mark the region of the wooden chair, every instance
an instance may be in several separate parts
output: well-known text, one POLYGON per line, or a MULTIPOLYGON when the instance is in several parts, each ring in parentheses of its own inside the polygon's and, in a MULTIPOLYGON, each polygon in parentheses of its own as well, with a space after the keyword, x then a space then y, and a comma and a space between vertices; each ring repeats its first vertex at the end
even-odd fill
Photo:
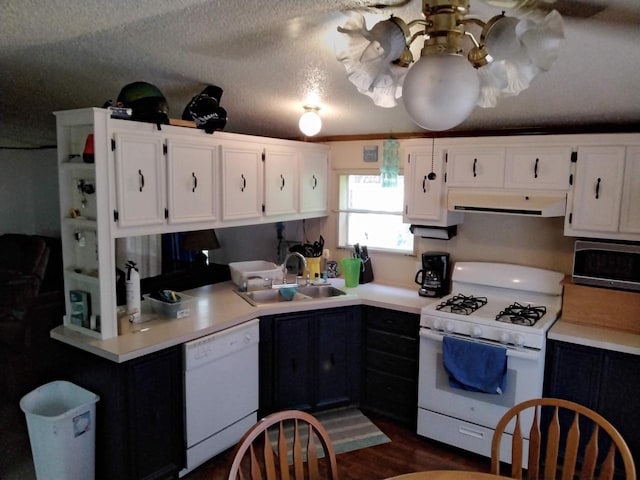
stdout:
POLYGON ((598 470, 600 479, 612 479, 615 472, 615 458, 617 452, 621 456, 627 480, 635 480, 636 476, 634 463, 628 446, 614 426, 602 416, 586 407, 570 401, 552 398, 541 398, 525 401, 516 405, 506 412, 497 425, 492 439, 491 458, 491 473, 500 475, 500 446, 502 441, 508 439, 509 435, 503 435, 507 426, 515 419, 511 448, 512 456, 511 472, 510 477, 518 479, 523 479, 523 447, 525 443, 522 432, 528 425, 521 425, 521 414, 528 409, 532 409, 533 419, 529 432, 527 478, 532 479, 543 478, 547 480, 555 479, 558 470, 563 480, 576 478, 585 479, 594 479, 598 470), (550 413, 550 421, 545 433, 541 432, 541 419, 546 418, 541 407, 547 407, 545 413, 550 413), (542 464, 540 464, 542 443, 546 439, 546 449, 542 464), (557 464, 559 456, 564 456, 564 462, 561 467, 557 464), (599 446, 608 451, 605 456, 598 452, 599 446), (579 477, 575 467, 581 462, 579 477), (585 435, 580 443, 581 427, 585 435), (567 418, 570 424, 563 430, 562 425, 567 423, 567 418), (564 446, 563 455, 559 451, 564 446))
POLYGON ((316 418, 305 412, 294 410, 288 410, 274 413, 262 419, 247 431, 236 447, 227 479, 232 480, 249 478, 253 480, 273 480, 277 479, 286 480, 293 478, 293 480, 319 480, 321 473, 333 480, 338 480, 337 464, 332 443, 326 430, 316 418), (319 445, 324 450, 324 457, 319 462, 318 453, 319 445))

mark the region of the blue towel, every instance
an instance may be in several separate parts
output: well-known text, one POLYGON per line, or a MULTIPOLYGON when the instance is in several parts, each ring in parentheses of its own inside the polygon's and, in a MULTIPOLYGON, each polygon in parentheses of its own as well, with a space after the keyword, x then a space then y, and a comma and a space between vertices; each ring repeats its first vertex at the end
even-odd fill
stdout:
POLYGON ((453 337, 445 336, 443 340, 443 365, 449 376, 449 386, 466 390, 494 394, 502 394, 506 387, 507 355, 507 348, 492 346, 477 342, 458 339, 453 337))

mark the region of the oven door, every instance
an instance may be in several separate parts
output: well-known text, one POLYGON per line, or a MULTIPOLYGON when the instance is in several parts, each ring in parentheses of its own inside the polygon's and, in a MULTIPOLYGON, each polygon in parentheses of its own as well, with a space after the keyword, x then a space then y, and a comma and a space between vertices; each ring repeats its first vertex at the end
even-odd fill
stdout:
MULTIPOLYGON (((506 411, 516 404, 527 399, 540 397, 542 393, 544 366, 544 351, 531 351, 507 346, 507 371, 506 388, 502 395, 489 394, 464 390, 449 386, 448 375, 443 366, 442 353, 442 341, 444 333, 421 328, 420 341, 418 403, 418 434, 484 455, 490 456, 492 434, 495 426, 506 411)), ((470 341, 480 341, 466 337, 455 336, 470 341)), ((512 424, 507 427, 507 433, 512 433, 512 424)), ((522 421, 530 424, 530 418, 526 418, 522 421)))

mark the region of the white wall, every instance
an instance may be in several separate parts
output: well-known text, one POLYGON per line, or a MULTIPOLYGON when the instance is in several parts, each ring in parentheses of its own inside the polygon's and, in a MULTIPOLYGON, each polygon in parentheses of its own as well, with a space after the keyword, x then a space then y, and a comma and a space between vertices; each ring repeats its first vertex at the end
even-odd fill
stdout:
POLYGON ((52 149, 31 150, 0 149, 0 218, 0 233, 21 233, 60 236, 60 219, 58 195, 58 180, 56 150, 52 149))
MULTIPOLYGON (((404 255, 370 252, 376 281, 383 283, 404 285, 414 287, 414 280, 422 252, 432 250, 449 252, 453 261, 486 261, 512 263, 554 270, 569 273, 571 269, 574 238, 563 236, 563 218, 537 218, 477 213, 467 213, 462 224, 458 228, 458 235, 450 240, 440 240, 416 238, 414 255, 404 255)), ((331 210, 337 209, 336 180, 338 173, 379 169, 383 149, 381 141, 331 142, 332 181, 331 210), (362 149, 363 145, 379 145, 379 162, 374 164, 362 162, 362 149)), ((332 213, 328 218, 311 222, 313 227, 322 231, 334 258, 343 258, 350 255, 350 251, 336 249, 337 241, 337 216, 332 213)), ((401 140, 401 162, 403 153, 401 140)))

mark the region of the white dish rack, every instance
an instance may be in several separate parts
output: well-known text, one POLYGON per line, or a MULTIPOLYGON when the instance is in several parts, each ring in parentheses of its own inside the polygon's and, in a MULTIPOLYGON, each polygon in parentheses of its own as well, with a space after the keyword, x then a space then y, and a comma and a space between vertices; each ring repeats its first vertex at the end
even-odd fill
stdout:
POLYGON ((256 260, 258 261, 233 262, 229 263, 230 272, 232 281, 239 287, 242 287, 245 282, 248 283, 253 278, 259 278, 265 281, 269 279, 270 283, 282 283, 282 267, 271 262, 256 260))

